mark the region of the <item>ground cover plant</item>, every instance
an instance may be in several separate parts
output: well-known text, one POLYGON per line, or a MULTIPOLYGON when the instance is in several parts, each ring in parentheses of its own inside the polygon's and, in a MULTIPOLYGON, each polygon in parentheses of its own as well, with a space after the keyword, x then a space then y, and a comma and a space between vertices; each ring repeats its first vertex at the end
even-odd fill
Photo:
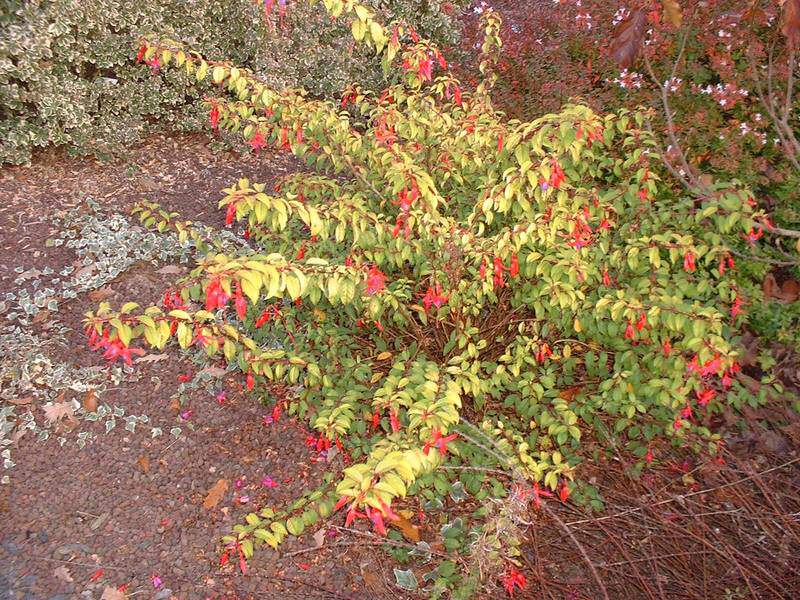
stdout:
MULTIPOLYGON (((501 580, 510 594, 526 585, 516 560, 519 528, 529 505, 547 510, 542 496, 602 507, 598 493, 579 476, 586 462, 619 445, 638 458, 634 471, 656 462, 665 443, 689 444, 715 453, 719 437, 708 428, 715 414, 763 401, 740 383, 736 339, 748 300, 736 286, 732 243, 768 226, 767 215, 739 182, 710 182, 701 195, 690 195, 664 182, 657 141, 647 126, 650 112, 623 110, 603 116, 578 103, 531 121, 511 120, 491 104, 501 43, 497 15, 486 12, 477 88, 464 87, 449 71, 443 53, 404 22, 381 24, 370 9, 358 3, 325 0, 325 9, 348 22, 354 38, 378 52, 394 82, 380 94, 353 85, 338 103, 314 99, 295 89, 277 91, 247 69, 204 58, 170 38, 145 38, 137 55, 158 76, 171 69, 186 81, 210 79, 226 95, 207 101, 212 129, 240 134, 255 153, 272 146, 292 152, 317 172, 286 177, 271 189, 243 178, 226 189, 220 203, 229 225, 241 224, 252 251, 231 255, 181 217, 146 202, 136 210, 145 225, 194 242, 198 266, 165 294, 162 306, 101 305, 85 319, 90 343, 112 361, 130 362, 147 344, 161 350, 170 340, 239 369, 245 388, 272 406, 272 421, 297 415, 314 429, 307 443, 326 460, 345 463, 329 473, 326 485, 303 494, 294 504, 259 508, 224 541, 220 557, 245 571, 257 546, 279 547, 283 540, 343 511, 346 526, 362 520, 381 536, 390 524, 408 522, 406 497, 424 498, 425 510, 437 511, 444 495, 457 504, 470 497, 485 503, 443 527, 444 551, 416 546, 414 552, 442 558, 428 578, 433 595, 454 587, 461 596, 478 590, 482 578, 501 580)), ((420 585, 411 571, 397 570, 398 585, 410 590, 420 585)))

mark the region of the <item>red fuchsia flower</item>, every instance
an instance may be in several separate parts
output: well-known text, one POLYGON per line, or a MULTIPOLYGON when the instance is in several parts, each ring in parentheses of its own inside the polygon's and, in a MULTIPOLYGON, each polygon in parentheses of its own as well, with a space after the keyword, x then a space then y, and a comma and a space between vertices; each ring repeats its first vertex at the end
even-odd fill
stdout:
POLYGON ((487 264, 485 259, 486 258, 482 259, 481 265, 479 271, 479 276, 481 280, 484 280, 486 276, 486 268, 487 264))
POLYGON ((230 299, 230 296, 222 289, 220 281, 215 279, 210 282, 206 288, 205 310, 209 311, 213 311, 219 308, 224 308, 230 299))
POLYGON ((701 365, 699 363, 698 355, 695 355, 689 363, 686 369, 690 372, 696 372, 702 377, 706 377, 706 376, 719 373, 721 366, 721 359, 718 355, 701 365))
POLYGON ((373 296, 385 288, 386 276, 374 265, 369 268, 366 284, 367 286, 367 294, 373 296))
POLYGON ((552 497, 553 495, 549 490, 541 489, 538 482, 534 482, 532 490, 532 494, 534 505, 538 510, 541 506, 541 497, 552 497))
POLYGON ((691 273, 696 270, 695 260, 695 256, 693 252, 689 251, 684 255, 684 261, 683 266, 684 270, 691 273))
POLYGON ((448 296, 442 294, 441 286, 437 283, 434 287, 430 285, 422 301, 426 311, 430 310, 431 305, 439 308, 447 302, 448 296))
POLYGON ((190 381, 192 378, 192 376, 187 374, 182 374, 177 376, 177 378, 179 382, 185 382, 183 383, 190 381))
POLYGON ((624 334, 624 338, 628 340, 632 340, 635 339, 635 329, 633 324, 630 320, 628 323, 624 334))
POLYGON ((562 503, 566 503, 568 499, 571 492, 569 487, 566 481, 559 482, 558 490, 559 498, 562 503))
POLYGON ((370 519, 373 524, 375 531, 379 534, 383 536, 387 536, 387 531, 385 526, 382 513, 379 510, 371 509, 368 505, 365 509, 366 516, 370 519))
POLYGON ((511 257, 509 269, 509 273, 512 278, 516 278, 519 274, 519 265, 518 258, 515 252, 511 257))
POLYGON ((349 527, 353 523, 356 518, 361 518, 365 519, 368 518, 366 514, 358 512, 355 507, 356 506, 351 506, 350 510, 347 513, 345 523, 345 527, 349 527))
POLYGON ((225 391, 222 391, 217 394, 216 399, 217 403, 221 405, 227 400, 227 395, 225 391))
POLYGON ((683 422, 680 417, 676 417, 675 421, 673 423, 673 428, 675 431, 679 431, 682 427, 683 426, 683 422))
POLYGON ((662 348, 664 355, 665 356, 669 356, 671 352, 671 344, 669 339, 668 339, 664 341, 662 348))
POLYGON ((642 312, 636 324, 636 328, 640 333, 645 326, 646 324, 646 316, 644 312, 642 312))
POLYGON ((728 268, 732 269, 735 267, 735 263, 732 257, 729 254, 728 256, 720 258, 719 269, 719 274, 723 276, 728 268))
POLYGON ((235 292, 235 296, 234 303, 237 314, 240 320, 244 320, 246 316, 247 308, 247 303, 241 291, 241 287, 237 284, 235 292))
POLYGON ((400 430, 400 424, 397 413, 396 411, 390 411, 390 425, 394 433, 400 430))
POLYGON ((154 75, 160 72, 160 63, 158 57, 154 55, 153 57, 145 61, 145 64, 151 68, 151 73, 154 75))
POLYGON ((602 280, 604 285, 609 286, 611 285, 611 280, 608 271, 604 269, 602 275, 602 280))
POLYGON ((763 236, 763 228, 759 227, 757 231, 752 228, 749 231, 746 235, 743 234, 744 239, 753 247, 759 239, 763 236))
POLYGON ((495 257, 493 265, 494 269, 493 283, 495 287, 504 287, 504 280, 503 275, 504 267, 502 261, 500 257, 495 257))
POLYGON ((744 313, 743 309, 742 311, 743 302, 739 296, 737 295, 734 300, 733 304, 731 308, 731 316, 735 319, 739 315, 744 313))
POLYGON ((573 240, 569 244, 576 249, 580 249, 589 245, 593 240, 593 233, 591 228, 581 217, 577 217, 572 232, 569 237, 573 240))
POLYGON ((303 259, 305 255, 305 243, 302 243, 296 254, 296 260, 303 260, 303 259))
POLYGON ((142 46, 141 45, 137 54, 136 61, 139 63, 141 63, 145 54, 147 50, 147 47, 144 43, 142 46))
POLYGON ((684 419, 691 419, 693 415, 693 411, 691 407, 687 403, 681 411, 680 416, 684 419))
POLYGON ((271 318, 272 314, 271 306, 267 306, 258 318, 255 323, 255 328, 260 328, 264 326, 271 318))
POLYGON ((653 453, 651 449, 648 449, 646 454, 645 455, 645 460, 647 464, 651 464, 653 461, 654 457, 653 453))
POLYGON ((249 391, 252 391, 254 387, 255 381, 254 377, 252 373, 253 372, 248 372, 246 379, 246 386, 249 391))
POLYGON ((438 429, 433 429, 431 438, 425 444, 423 451, 425 455, 428 455, 432 447, 438 449, 441 456, 445 456, 447 452, 447 447, 448 443, 454 440, 458 437, 458 434, 453 434, 443 437, 438 429))
POLYGON ((214 105, 211 109, 209 114, 209 118, 212 130, 216 131, 218 129, 220 114, 218 106, 214 105))
POLYGON ((384 330, 384 328, 380 322, 381 321, 375 320, 374 323, 377 329, 381 332, 385 331, 384 330))
POLYGON ((418 69, 418 73, 420 78, 424 81, 432 81, 432 62, 430 58, 426 55, 419 60, 418 69))
POLYGON ((253 136, 247 143, 257 155, 261 149, 267 147, 267 142, 262 133, 261 130, 257 130, 253 136))
POLYGON ((502 152, 503 148, 504 140, 502 133, 498 136, 497 149, 498 153, 502 152))
POLYGON ((372 425, 373 429, 378 429, 378 428, 380 424, 380 412, 376 409, 372 417, 372 425))
POLYGON ((561 185, 566 178, 563 170, 558 162, 554 160, 553 163, 553 169, 549 181, 550 186, 556 189, 559 189, 561 185))
POLYGON ((141 356, 145 354, 144 350, 137 348, 132 348, 123 344, 121 340, 117 339, 116 340, 109 342, 103 355, 103 357, 110 362, 114 362, 117 360, 122 360, 126 365, 131 366, 132 364, 132 355, 141 356))
POLYGON ((542 363, 548 358, 552 355, 552 351, 547 343, 543 343, 539 348, 539 349, 535 355, 536 362, 542 363))
POLYGON ((700 406, 706 406, 711 399, 716 395, 716 391, 711 388, 707 388, 701 391, 696 391, 697 400, 700 406))
POLYGON ((225 223, 227 227, 230 227, 234 221, 236 217, 236 203, 231 203, 227 205, 225 223))

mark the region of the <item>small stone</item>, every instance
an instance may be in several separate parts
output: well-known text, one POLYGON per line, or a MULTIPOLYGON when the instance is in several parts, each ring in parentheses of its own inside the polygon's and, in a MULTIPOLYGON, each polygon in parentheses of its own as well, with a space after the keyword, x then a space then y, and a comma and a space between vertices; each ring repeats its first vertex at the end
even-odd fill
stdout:
POLYGON ((72 543, 70 544, 65 544, 56 548, 53 553, 55 556, 66 555, 73 552, 81 552, 87 554, 91 554, 91 550, 86 544, 78 543, 72 543))
POLYGON ((90 523, 90 530, 94 531, 100 528, 106 521, 109 517, 111 513, 105 512, 99 516, 90 523))
POLYGON ((10 540, 6 540, 1 543, 3 549, 10 555, 15 556, 19 554, 20 550, 19 546, 14 542, 10 540))
POLYGON ((172 595, 172 590, 168 588, 165 588, 161 590, 155 595, 154 600, 165 600, 169 599, 172 595))
POLYGON ((44 531, 39 531, 37 535, 38 540, 42 543, 45 544, 49 542, 49 535, 44 531))

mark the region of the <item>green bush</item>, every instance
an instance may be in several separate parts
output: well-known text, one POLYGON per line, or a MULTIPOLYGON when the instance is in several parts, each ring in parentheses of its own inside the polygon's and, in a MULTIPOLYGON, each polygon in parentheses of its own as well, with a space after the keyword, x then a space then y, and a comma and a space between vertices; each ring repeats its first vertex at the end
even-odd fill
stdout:
MULTIPOLYGON (((0 163, 27 163, 34 149, 52 144, 67 146, 72 153, 110 157, 157 126, 193 131, 206 119, 197 101, 210 92, 209 85, 175 85, 180 76, 169 71, 164 77, 151 77, 136 64, 137 37, 151 32, 188 41, 208 58, 228 58, 254 71, 276 87, 301 86, 314 96, 330 96, 342 90, 350 80, 377 85, 383 76, 372 52, 362 48, 355 49, 345 23, 332 21, 320 6, 305 2, 288 2, 285 18, 280 19, 276 5, 267 19, 262 1, 228 0, 139 2, 131 0, 0 0, 0 163)), ((444 43, 454 40, 453 19, 443 11, 440 0, 371 0, 386 22, 404 18, 422 34, 444 43)), ((449 13, 454 3, 444 3, 449 13)))

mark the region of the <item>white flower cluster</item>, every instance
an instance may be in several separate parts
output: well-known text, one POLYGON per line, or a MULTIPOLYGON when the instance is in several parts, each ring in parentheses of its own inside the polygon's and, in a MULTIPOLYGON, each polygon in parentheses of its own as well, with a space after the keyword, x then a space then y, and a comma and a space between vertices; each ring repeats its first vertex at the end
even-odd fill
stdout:
POLYGON ((728 83, 726 84, 708 85, 704 87, 700 86, 693 86, 693 92, 709 95, 723 108, 731 108, 736 105, 739 101, 749 96, 748 90, 734 86, 733 84, 728 83))
POLYGON ((606 82, 618 85, 624 89, 639 89, 643 86, 644 79, 643 74, 625 69, 621 71, 619 76, 610 80, 606 78, 606 82))

